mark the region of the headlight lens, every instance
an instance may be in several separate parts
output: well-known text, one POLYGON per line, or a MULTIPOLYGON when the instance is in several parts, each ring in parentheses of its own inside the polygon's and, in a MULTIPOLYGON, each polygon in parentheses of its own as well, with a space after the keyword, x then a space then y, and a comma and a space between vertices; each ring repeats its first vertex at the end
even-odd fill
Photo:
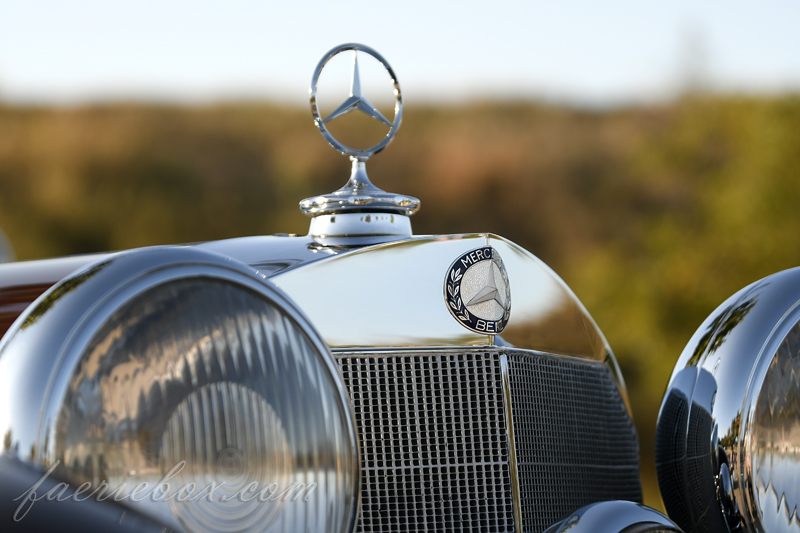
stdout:
POLYGON ((229 380, 203 386, 193 392, 175 409, 162 434, 160 464, 163 475, 182 462, 187 466, 176 473, 174 494, 177 487, 204 487, 215 481, 222 483, 215 495, 227 502, 223 506, 217 501, 202 498, 188 499, 181 501, 174 499, 169 500, 173 513, 195 529, 205 531, 248 531, 269 523, 279 510, 281 503, 277 487, 291 487, 293 462, 285 429, 269 402, 252 389, 229 380), (263 497, 255 497, 259 487, 266 491, 263 497))
POLYGON ((358 492, 358 468, 352 432, 337 382, 318 346, 285 310, 257 292, 238 284, 211 278, 176 279, 150 288, 119 307, 94 334, 69 379, 55 429, 55 459, 62 461, 58 472, 76 485, 89 481, 95 488, 106 482, 115 497, 166 523, 196 531, 344 531, 350 522, 358 492))
POLYGON ((755 403, 752 407, 751 437, 748 443, 751 455, 748 467, 751 472, 750 483, 754 491, 763 530, 769 532, 800 530, 798 522, 797 509, 800 504, 800 322, 796 322, 787 334, 766 366, 766 371, 755 403))

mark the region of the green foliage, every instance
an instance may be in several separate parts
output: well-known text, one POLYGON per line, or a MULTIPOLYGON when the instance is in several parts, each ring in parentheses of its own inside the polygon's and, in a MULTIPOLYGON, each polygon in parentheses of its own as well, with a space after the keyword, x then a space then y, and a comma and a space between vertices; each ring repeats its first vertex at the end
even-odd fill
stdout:
MULTIPOLYGON (((675 360, 700 322, 729 295, 758 278, 800 264, 800 96, 765 98, 695 96, 664 106, 596 112, 521 103, 421 109, 410 105, 396 141, 367 165, 372 179, 379 187, 420 197, 424 206, 413 222, 417 234, 489 231, 507 236, 540 256, 565 278, 592 313, 617 355, 627 380, 641 443, 646 502, 660 507, 653 465, 653 437, 658 407, 675 360)), ((258 104, 243 104, 193 108, 126 105, 69 109, 0 108, 0 223, 21 259, 278 232, 306 233, 308 221, 296 207, 300 199, 343 186, 350 164, 326 145, 312 124, 309 111, 258 104)))

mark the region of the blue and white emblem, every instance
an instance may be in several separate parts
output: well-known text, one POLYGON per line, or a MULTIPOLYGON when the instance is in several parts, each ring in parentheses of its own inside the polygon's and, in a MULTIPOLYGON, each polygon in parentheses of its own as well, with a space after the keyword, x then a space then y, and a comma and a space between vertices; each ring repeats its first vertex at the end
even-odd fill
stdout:
POLYGON ((507 273, 499 253, 489 245, 465 253, 453 262, 447 272, 444 285, 444 295, 450 313, 466 328, 477 333, 493 335, 501 333, 508 322, 511 306, 510 287, 507 273))

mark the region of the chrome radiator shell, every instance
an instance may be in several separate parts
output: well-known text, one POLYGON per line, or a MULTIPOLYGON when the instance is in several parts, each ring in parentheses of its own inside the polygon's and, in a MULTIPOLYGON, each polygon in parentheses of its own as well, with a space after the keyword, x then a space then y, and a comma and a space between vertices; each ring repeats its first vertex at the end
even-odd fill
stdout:
POLYGON ((618 499, 641 501, 637 435, 610 367, 602 362, 517 349, 490 346, 470 348, 401 349, 334 352, 351 401, 360 438, 362 463, 362 496, 357 531, 513 531, 540 532, 573 511, 593 502, 618 499))

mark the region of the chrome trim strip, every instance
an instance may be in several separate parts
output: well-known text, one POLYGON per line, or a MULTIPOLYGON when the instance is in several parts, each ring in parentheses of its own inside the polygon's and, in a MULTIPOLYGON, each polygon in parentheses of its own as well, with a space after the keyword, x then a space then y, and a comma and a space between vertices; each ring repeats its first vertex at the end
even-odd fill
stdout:
POLYGON ((512 491, 512 498, 515 526, 517 532, 522 532, 522 516, 520 487, 517 464, 516 451, 516 445, 514 436, 511 395, 508 360, 507 355, 504 350, 500 355, 501 371, 505 409, 506 427, 509 449, 509 467, 511 475, 512 491))
POLYGON ((443 354, 453 354, 469 352, 492 351, 505 354, 509 350, 516 352, 523 352, 527 354, 544 356, 587 364, 610 366, 613 376, 613 370, 607 361, 600 361, 588 359, 580 356, 554 353, 539 350, 520 348, 513 346, 503 346, 483 344, 459 347, 445 346, 438 346, 422 347, 414 346, 378 347, 374 348, 360 347, 349 348, 343 347, 328 347, 335 359, 343 357, 413 356, 421 352, 443 354))

